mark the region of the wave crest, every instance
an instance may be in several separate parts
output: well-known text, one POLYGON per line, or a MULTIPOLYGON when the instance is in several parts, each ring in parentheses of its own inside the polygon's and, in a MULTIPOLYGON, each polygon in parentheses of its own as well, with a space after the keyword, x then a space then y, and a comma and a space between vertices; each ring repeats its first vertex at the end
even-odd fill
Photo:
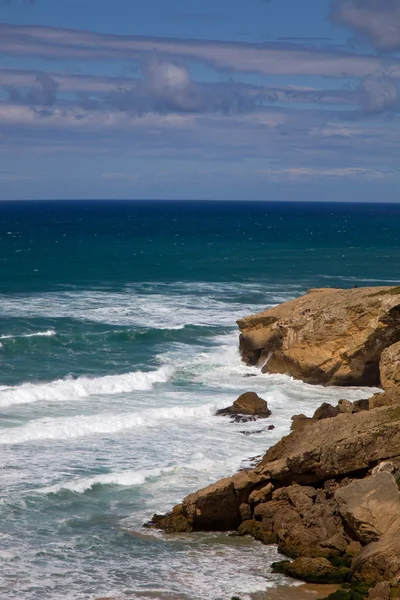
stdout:
POLYGON ((111 395, 130 392, 136 390, 143 391, 150 390, 154 384, 167 382, 173 376, 174 370, 168 366, 164 366, 155 371, 147 372, 138 371, 119 375, 111 375, 94 378, 83 376, 76 378, 66 378, 44 383, 25 383, 18 386, 0 386, 0 407, 4 408, 16 404, 27 404, 42 401, 70 401, 94 395, 111 395))

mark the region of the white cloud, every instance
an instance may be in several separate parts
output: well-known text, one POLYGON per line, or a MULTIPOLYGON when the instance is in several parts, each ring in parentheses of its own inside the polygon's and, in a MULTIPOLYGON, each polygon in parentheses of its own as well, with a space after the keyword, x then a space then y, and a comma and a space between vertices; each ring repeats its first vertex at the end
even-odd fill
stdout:
POLYGON ((92 60, 120 59, 141 60, 144 54, 151 54, 157 51, 168 57, 169 61, 180 59, 195 61, 209 64, 218 69, 260 73, 271 75, 309 75, 335 77, 365 77, 369 75, 380 75, 385 73, 395 77, 400 77, 400 60, 394 58, 389 61, 384 61, 374 55, 345 53, 336 51, 308 49, 300 44, 254 44, 197 40, 178 40, 166 38, 151 38, 94 33, 87 31, 60 29, 48 27, 18 26, 2 24, 0 28, 0 50, 11 55, 24 56, 37 56, 48 59, 69 58, 92 60))

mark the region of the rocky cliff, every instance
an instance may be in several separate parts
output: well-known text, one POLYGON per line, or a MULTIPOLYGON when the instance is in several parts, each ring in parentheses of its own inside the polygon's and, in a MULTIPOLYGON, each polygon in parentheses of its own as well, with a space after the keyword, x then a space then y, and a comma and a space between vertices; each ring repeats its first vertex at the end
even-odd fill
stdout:
POLYGON ((293 422, 293 431, 269 450, 254 468, 242 471, 188 496, 167 515, 154 515, 149 526, 163 529, 167 532, 218 531, 236 530, 237 535, 249 535, 265 544, 277 544, 280 552, 295 560, 276 563, 273 567, 276 571, 314 583, 343 583, 361 586, 354 593, 343 590, 337 598, 400 598, 400 342, 400 288, 366 288, 361 290, 316 290, 301 298, 261 314, 240 321, 242 351, 248 362, 266 361, 266 367, 300 377, 306 381, 332 383, 382 383, 385 392, 354 404, 342 399, 337 407, 322 405, 311 418, 303 417, 293 422))
POLYGON ((311 384, 346 385, 380 385, 379 362, 383 350, 400 340, 400 287, 371 287, 345 290, 339 289, 311 289, 306 295, 263 312, 238 321, 240 332, 240 348, 243 359, 247 364, 260 366, 264 372, 287 374, 311 384))

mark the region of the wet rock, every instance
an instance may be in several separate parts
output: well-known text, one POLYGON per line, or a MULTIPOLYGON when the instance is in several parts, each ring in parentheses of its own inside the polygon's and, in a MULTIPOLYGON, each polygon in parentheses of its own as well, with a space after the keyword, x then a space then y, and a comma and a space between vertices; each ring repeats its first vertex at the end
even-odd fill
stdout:
POLYGON ((273 572, 280 573, 311 583, 342 583, 348 579, 350 574, 350 570, 345 568, 336 568, 326 559, 322 557, 316 558, 300 557, 292 562, 284 561, 272 564, 272 568, 273 572))
POLYGON ((236 422, 246 422, 252 420, 256 420, 256 418, 267 418, 272 414, 268 407, 267 402, 261 398, 254 392, 248 392, 241 395, 230 407, 223 409, 217 411, 216 415, 221 416, 231 416, 236 422))
POLYGON ((239 536, 243 536, 248 535, 252 537, 258 541, 260 541, 266 545, 276 544, 277 540, 277 535, 265 528, 263 524, 255 520, 247 520, 242 523, 239 527, 237 532, 239 536))
POLYGON ((274 425, 270 425, 267 427, 262 429, 251 431, 240 431, 241 434, 248 436, 252 435, 261 434, 267 431, 271 431, 275 429, 275 427, 274 425))

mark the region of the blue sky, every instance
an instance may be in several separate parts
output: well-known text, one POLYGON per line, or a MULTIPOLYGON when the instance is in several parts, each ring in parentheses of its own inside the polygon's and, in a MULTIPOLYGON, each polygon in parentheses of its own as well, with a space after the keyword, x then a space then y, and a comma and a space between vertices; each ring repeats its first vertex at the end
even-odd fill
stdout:
POLYGON ((399 201, 400 175, 400 0, 155 0, 0 0, 0 199, 107 198, 228 199, 342 201, 399 201))

